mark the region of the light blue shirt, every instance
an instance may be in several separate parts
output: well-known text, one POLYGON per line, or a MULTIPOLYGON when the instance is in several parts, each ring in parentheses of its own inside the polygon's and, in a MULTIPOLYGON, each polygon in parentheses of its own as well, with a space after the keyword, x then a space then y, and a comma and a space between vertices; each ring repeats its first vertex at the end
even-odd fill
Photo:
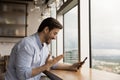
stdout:
POLYGON ((44 65, 47 57, 49 53, 48 45, 44 43, 43 45, 41 44, 40 39, 38 35, 38 33, 36 33, 32 35, 23 39, 16 44, 13 48, 11 52, 9 63, 7 69, 7 71, 5 75, 5 80, 40 80, 41 74, 41 73, 38 75, 31 78, 32 70, 32 68, 34 68, 44 65))

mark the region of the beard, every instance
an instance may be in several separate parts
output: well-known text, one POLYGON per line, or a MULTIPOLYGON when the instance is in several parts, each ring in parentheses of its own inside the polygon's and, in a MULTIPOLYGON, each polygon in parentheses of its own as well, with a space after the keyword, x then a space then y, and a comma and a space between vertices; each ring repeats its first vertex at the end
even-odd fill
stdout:
POLYGON ((48 46, 51 42, 51 39, 47 34, 45 38, 45 42, 48 46))
POLYGON ((46 42, 47 46, 48 45, 51 43, 51 39, 48 39, 46 42))
POLYGON ((48 45, 50 44, 48 41, 44 42, 48 45))
POLYGON ((51 43, 49 42, 44 42, 48 45, 51 43))

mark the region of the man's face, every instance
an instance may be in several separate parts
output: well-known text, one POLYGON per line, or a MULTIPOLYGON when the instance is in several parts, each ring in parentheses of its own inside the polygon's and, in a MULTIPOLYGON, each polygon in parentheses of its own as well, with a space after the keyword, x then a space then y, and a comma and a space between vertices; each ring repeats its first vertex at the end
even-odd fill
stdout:
POLYGON ((48 44, 50 44, 53 39, 56 39, 56 37, 60 29, 56 28, 52 29, 52 30, 47 32, 45 35, 45 42, 48 44))

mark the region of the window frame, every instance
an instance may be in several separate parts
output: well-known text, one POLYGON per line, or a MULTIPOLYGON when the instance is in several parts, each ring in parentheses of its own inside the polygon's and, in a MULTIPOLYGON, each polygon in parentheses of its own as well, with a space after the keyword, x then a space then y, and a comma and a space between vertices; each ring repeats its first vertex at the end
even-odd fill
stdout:
MULTIPOLYGON (((80 49, 80 0, 67 0, 60 8, 59 10, 57 10, 57 15, 62 15, 63 16, 63 20, 62 22, 64 27, 64 14, 71 10, 71 9, 74 8, 75 6, 78 6, 78 61, 81 61, 81 54, 80 53, 81 52, 81 49, 80 49), (70 7, 68 8, 68 7, 70 7), (72 5, 71 4, 72 4, 72 5), (71 6, 70 5, 71 5, 71 6)), ((63 28, 63 54, 66 51, 64 49, 66 48, 64 47, 64 34, 65 33, 63 28)), ((58 41, 57 41, 58 42, 58 41)), ((57 43, 56 44, 57 44, 57 43)), ((58 50, 58 49, 57 49, 58 50)), ((64 60, 63 61, 64 61, 64 60)))

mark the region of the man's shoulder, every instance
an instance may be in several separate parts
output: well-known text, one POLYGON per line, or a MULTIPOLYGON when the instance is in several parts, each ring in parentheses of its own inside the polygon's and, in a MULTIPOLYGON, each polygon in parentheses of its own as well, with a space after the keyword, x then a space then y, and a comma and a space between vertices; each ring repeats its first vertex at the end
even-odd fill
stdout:
POLYGON ((35 35, 34 34, 32 35, 25 37, 18 42, 19 45, 33 45, 35 41, 35 35))
POLYGON ((34 41, 35 41, 35 34, 28 36, 22 39, 21 41, 26 42, 30 42, 30 43, 34 41))

